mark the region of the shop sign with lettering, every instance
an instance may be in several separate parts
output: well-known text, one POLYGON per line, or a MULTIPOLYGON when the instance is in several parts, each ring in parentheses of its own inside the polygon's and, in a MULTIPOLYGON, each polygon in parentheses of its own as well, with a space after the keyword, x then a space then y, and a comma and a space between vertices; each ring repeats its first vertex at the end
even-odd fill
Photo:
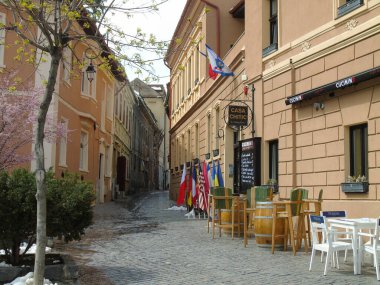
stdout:
POLYGON ((239 127, 242 126, 246 126, 248 123, 248 106, 243 106, 229 105, 228 108, 228 125, 231 126, 235 126, 239 127))

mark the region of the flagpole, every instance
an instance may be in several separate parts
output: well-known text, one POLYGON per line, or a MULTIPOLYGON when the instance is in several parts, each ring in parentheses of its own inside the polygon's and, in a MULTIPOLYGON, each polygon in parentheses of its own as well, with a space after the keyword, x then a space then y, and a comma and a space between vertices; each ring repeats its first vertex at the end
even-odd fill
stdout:
POLYGON ((252 118, 252 138, 254 138, 255 134, 254 118, 254 98, 255 88, 253 82, 251 87, 252 95, 252 108, 251 112, 252 118))

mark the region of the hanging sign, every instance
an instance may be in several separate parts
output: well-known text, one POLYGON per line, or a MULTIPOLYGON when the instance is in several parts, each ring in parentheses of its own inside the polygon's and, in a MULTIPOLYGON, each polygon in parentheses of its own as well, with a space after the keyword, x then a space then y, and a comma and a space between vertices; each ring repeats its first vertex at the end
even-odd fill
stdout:
POLYGON ((229 126, 241 127, 242 126, 247 126, 248 122, 248 106, 229 105, 228 108, 228 120, 227 122, 229 126))

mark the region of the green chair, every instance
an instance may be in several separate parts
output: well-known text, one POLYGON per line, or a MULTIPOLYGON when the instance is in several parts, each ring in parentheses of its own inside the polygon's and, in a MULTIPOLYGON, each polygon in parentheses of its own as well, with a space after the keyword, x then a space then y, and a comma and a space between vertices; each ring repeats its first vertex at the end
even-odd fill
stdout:
POLYGON ((248 189, 247 194, 246 200, 244 204, 244 246, 247 247, 247 234, 254 234, 254 219, 256 208, 256 202, 271 201, 273 197, 273 193, 271 188, 258 186, 248 189))
POLYGON ((235 210, 235 203, 233 203, 232 189, 224 187, 215 187, 213 190, 211 205, 212 227, 212 238, 215 239, 215 227, 219 227, 219 237, 221 237, 221 228, 227 229, 231 229, 232 239, 234 238, 234 224, 235 216, 234 218, 235 210), (229 221, 229 217, 230 216, 231 222, 229 221), (222 211, 224 215, 222 217, 222 211), (231 213, 230 215, 227 213, 231 213))

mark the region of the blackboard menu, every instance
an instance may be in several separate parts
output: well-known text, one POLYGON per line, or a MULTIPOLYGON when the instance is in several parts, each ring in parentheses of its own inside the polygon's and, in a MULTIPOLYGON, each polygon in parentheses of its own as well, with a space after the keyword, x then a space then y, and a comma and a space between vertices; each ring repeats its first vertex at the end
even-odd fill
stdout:
POLYGON ((240 141, 240 192, 244 193, 253 186, 260 185, 260 142, 260 138, 255 138, 251 139, 240 141))

